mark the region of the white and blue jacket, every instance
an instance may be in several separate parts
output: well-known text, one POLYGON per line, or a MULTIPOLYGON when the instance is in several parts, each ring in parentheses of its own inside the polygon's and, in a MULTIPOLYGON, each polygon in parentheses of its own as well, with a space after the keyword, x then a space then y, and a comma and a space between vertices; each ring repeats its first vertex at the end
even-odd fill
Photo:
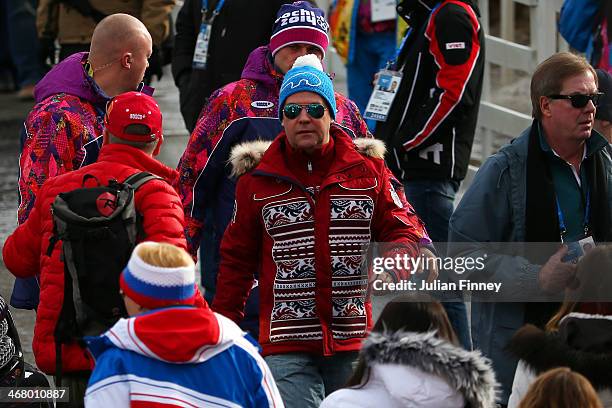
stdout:
POLYGON ((234 323, 208 309, 189 307, 171 307, 157 310, 119 321, 103 335, 87 339, 88 347, 96 362, 85 396, 85 406, 90 407, 208 407, 284 407, 283 403, 270 371, 257 349, 234 323))

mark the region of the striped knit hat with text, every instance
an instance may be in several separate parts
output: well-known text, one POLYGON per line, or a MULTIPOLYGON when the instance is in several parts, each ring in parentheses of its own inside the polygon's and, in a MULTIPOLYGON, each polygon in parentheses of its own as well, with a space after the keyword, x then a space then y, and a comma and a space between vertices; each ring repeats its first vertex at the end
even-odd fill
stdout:
POLYGON ((274 23, 269 47, 273 56, 282 48, 289 45, 300 43, 313 45, 320 49, 324 57, 329 43, 328 33, 329 25, 324 16, 324 12, 321 9, 314 7, 306 1, 296 1, 295 3, 282 5, 277 15, 277 18, 274 23))

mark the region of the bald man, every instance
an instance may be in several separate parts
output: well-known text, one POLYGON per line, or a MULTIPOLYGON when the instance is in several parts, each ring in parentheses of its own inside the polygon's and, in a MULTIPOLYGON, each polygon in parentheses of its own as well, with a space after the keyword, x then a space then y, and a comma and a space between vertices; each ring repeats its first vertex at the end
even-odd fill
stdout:
MULTIPOLYGON (((34 93, 37 104, 28 115, 22 130, 22 153, 20 157, 20 176, 18 184, 20 199, 18 214, 18 224, 24 223, 34 203, 37 192, 46 179, 77 169, 96 160, 102 139, 103 119, 107 102, 117 94, 137 89, 143 78, 152 50, 152 39, 146 28, 138 19, 126 14, 115 14, 104 18, 95 28, 89 53, 76 53, 55 66, 36 86, 34 93)), ((34 280, 17 280, 10 302, 15 307, 25 309, 35 309, 38 303, 38 283, 34 280)))

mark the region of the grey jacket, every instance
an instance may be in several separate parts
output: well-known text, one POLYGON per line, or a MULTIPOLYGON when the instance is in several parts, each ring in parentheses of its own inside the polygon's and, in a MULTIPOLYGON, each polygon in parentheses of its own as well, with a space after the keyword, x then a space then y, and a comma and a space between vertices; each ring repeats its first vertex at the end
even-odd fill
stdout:
MULTIPOLYGON (((505 298, 516 294, 518 298, 537 298, 543 295, 538 285, 538 275, 541 265, 532 264, 527 258, 516 256, 491 254, 490 247, 486 251, 481 243, 496 242, 524 242, 526 237, 526 191, 527 161, 530 127, 510 143, 502 148, 482 165, 452 216, 449 227, 450 254, 477 257, 487 253, 484 270, 467 271, 461 279, 477 278, 482 281, 501 282, 505 298)), ((502 384, 501 402, 506 403, 510 392, 517 361, 505 351, 505 347, 515 331, 524 324, 525 303, 501 303, 492 301, 472 304, 472 334, 474 345, 492 360, 498 381, 502 384)), ((612 162, 609 149, 605 148, 594 153, 603 157, 607 169, 608 202, 612 205, 612 162)), ((591 137, 602 138, 598 133, 594 132, 591 137)))

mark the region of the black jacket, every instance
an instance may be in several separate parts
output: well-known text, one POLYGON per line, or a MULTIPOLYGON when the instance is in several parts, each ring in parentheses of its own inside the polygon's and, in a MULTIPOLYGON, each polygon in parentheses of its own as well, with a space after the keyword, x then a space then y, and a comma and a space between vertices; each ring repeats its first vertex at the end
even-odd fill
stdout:
POLYGON ((612 389, 612 317, 608 315, 595 315, 579 313, 570 313, 561 322, 558 332, 549 333, 530 325, 525 326, 515 333, 507 348, 510 353, 524 362, 536 375, 557 367, 567 367, 585 376, 596 390, 612 389))
MULTIPOLYGON (((205 101, 213 91, 231 82, 239 80, 243 67, 250 52, 258 46, 267 44, 270 38, 273 24, 280 6, 291 1, 287 0, 226 0, 219 15, 214 19, 210 43, 207 70, 192 70, 193 54, 202 19, 202 0, 186 0, 178 15, 176 22, 176 33, 172 69, 174 80, 180 91, 180 108, 188 130, 192 132, 205 101)), ((219 0, 208 0, 209 17, 219 0)))
POLYGON ((412 13, 410 22, 414 29, 403 44, 395 68, 403 73, 403 78, 386 122, 380 123, 376 131, 376 137, 385 141, 388 148, 387 163, 397 177, 403 180, 425 179, 462 180, 465 176, 469 162, 476 124, 482 86, 484 67, 484 33, 480 25, 478 10, 469 1, 443 0, 432 11, 421 9, 423 3, 412 0, 403 0, 397 8, 400 15, 409 21, 408 13, 412 13))

